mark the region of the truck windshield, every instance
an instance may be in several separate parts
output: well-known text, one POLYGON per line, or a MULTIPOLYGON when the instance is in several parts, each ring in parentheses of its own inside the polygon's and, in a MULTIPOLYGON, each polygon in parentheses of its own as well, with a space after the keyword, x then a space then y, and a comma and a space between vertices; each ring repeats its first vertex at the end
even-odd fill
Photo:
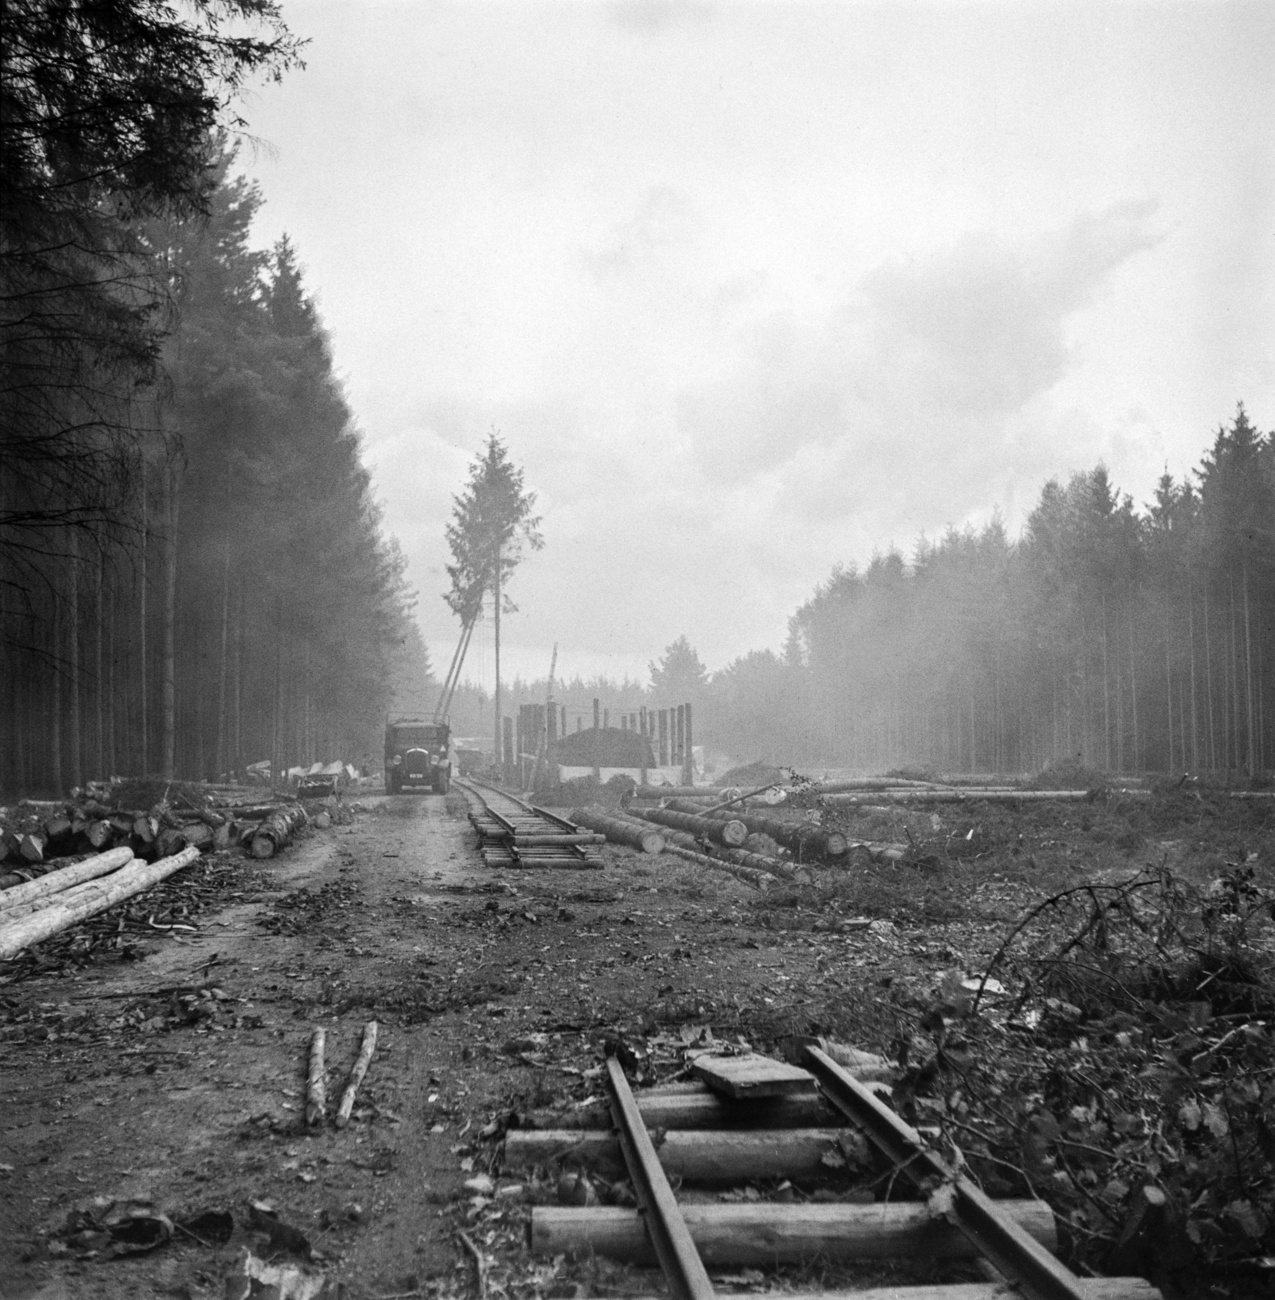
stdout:
POLYGON ((404 747, 441 747, 444 743, 444 733, 438 728, 427 726, 408 726, 393 728, 394 744, 404 747))

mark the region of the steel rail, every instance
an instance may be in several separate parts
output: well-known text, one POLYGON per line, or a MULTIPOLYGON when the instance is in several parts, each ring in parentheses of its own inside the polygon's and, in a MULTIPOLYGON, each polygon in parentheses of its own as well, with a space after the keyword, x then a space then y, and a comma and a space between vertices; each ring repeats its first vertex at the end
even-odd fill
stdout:
POLYGON ((622 1067, 613 1055, 606 1061, 612 1093, 611 1109, 623 1153, 643 1214, 646 1228, 672 1295, 677 1300, 712 1300, 715 1292, 643 1121, 622 1067))
POLYGON ((966 1176, 923 1144, 917 1132, 816 1046, 806 1047, 807 1064, 831 1102, 877 1146, 910 1181, 933 1192, 943 1187, 951 1188, 951 1206, 946 1216, 1010 1283, 1030 1300, 1082 1300, 1080 1281, 1061 1261, 1021 1228, 1003 1216, 993 1201, 966 1176))

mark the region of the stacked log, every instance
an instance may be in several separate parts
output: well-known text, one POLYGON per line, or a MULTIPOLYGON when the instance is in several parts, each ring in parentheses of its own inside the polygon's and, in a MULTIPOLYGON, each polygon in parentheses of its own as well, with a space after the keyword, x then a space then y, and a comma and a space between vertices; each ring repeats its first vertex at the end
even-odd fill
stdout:
POLYGON ((290 843, 297 831, 304 827, 308 819, 305 811, 299 804, 277 809, 262 820, 247 838, 249 851, 254 858, 265 859, 273 857, 281 848, 290 843))
MULTIPOLYGON (((271 856, 307 822, 295 800, 263 802, 258 791, 251 805, 243 797, 250 793, 148 780, 90 784, 65 801, 25 801, 11 812, 0 809, 0 861, 14 864, 11 870, 0 869, 0 893, 47 869, 53 859, 126 848, 138 859, 168 858, 191 846, 207 853, 255 841, 262 824, 268 827, 256 856, 271 856), (156 799, 150 806, 138 807, 135 801, 156 799)), ((341 820, 339 806, 328 809, 330 820, 341 820)))
POLYGON ((664 851, 665 840, 661 832, 651 827, 644 827, 629 820, 613 816, 599 809, 593 807, 573 810, 568 818, 573 822, 604 835, 609 841, 627 846, 648 854, 657 854, 664 851))
MULTIPOLYGON (((728 862, 732 864, 786 880, 793 880, 797 873, 792 866, 774 859, 739 848, 716 848, 710 859, 715 863, 728 862)), ((685 857, 687 853, 705 857, 705 843, 688 832, 670 829, 662 832, 667 845, 683 851, 678 855, 685 857)), ((643 814, 635 813, 626 817, 640 827, 643 814)))
POLYGON ((54 897, 48 906, 7 923, 0 919, 0 960, 9 959, 25 948, 142 892, 199 858, 198 849, 188 848, 176 855, 148 863, 133 861, 105 877, 84 883, 54 897))
POLYGON ((650 822, 705 839, 729 848, 736 848, 742 845, 748 836, 748 829, 742 820, 734 818, 719 820, 692 813, 676 811, 665 808, 631 810, 634 815, 650 822))
POLYGON ((751 812, 732 809, 702 810, 685 801, 672 799, 667 807, 674 811, 695 814, 717 820, 736 820, 742 822, 750 833, 763 834, 791 851, 799 859, 809 860, 813 858, 839 858, 847 854, 848 838, 839 832, 825 830, 811 824, 791 822, 751 812))
POLYGON ((132 850, 125 847, 94 856, 67 867, 49 873, 0 892, 0 924, 20 914, 19 908, 26 909, 42 905, 53 896, 80 884, 115 871, 133 859, 132 850))

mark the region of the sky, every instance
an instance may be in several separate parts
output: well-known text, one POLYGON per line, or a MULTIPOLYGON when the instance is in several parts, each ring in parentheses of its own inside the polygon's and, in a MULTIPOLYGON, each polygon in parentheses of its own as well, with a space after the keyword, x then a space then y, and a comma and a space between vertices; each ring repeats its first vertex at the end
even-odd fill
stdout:
MULTIPOLYGON (((536 495, 545 549, 526 558, 509 587, 519 611, 502 621, 502 674, 544 677, 556 642, 559 675, 635 677, 684 633, 712 671, 753 650, 781 648, 790 616, 834 568, 1000 516, 1017 536, 1046 481, 1105 463, 1116 485, 1144 504, 1164 469, 1181 478, 1242 400, 1259 429, 1275 428, 1275 9, 1270 3, 834 3, 656 0, 577 3, 282 0, 285 21, 308 44, 305 69, 252 92, 243 107, 255 142, 241 157, 265 195, 256 239, 292 238, 332 342, 389 531, 400 540, 432 659, 445 670, 459 631, 445 605, 446 521, 474 458, 495 429, 536 495)), ((491 630, 476 633, 465 676, 492 684, 491 630)))

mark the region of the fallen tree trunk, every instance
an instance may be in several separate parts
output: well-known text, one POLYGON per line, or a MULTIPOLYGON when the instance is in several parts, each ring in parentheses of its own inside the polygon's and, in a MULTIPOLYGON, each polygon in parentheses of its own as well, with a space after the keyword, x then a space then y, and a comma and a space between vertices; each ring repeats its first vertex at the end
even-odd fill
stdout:
POLYGON ((1086 801, 1095 797, 1095 792, 1083 790, 1060 790, 1054 791, 1020 790, 880 790, 868 795, 834 793, 821 796, 823 803, 832 806, 857 806, 886 803, 899 804, 996 802, 1009 803, 1021 801, 1086 801))
POLYGON ((108 851, 72 865, 49 872, 45 875, 0 893, 0 923, 13 907, 45 899, 86 881, 114 872, 133 859, 132 850, 126 847, 108 851))
MULTIPOLYGON (((715 866, 730 864, 787 880, 793 879, 796 874, 795 869, 786 863, 738 848, 719 848, 716 854, 706 854, 703 841, 684 831, 668 829, 663 832, 667 850, 680 849, 678 856, 694 855, 693 860, 700 858, 715 866)), ((644 823, 640 817, 623 813, 622 818, 630 821, 635 825, 640 826, 644 823)), ((758 883, 748 879, 748 883, 758 883)))
POLYGON ((307 815, 300 805, 287 808, 280 808, 264 819, 251 833, 248 841, 250 853, 255 859, 266 859, 272 857, 293 838, 296 832, 306 824, 307 815))
POLYGON ((634 798, 661 800, 673 797, 711 796, 720 798, 731 792, 727 787, 717 786, 662 786, 638 785, 634 792, 634 798))
MULTIPOLYGON (((954 1226, 935 1216, 925 1201, 860 1204, 828 1203, 684 1204, 680 1207, 693 1240, 706 1266, 771 1266, 782 1263, 805 1263, 811 1259, 848 1260, 902 1256, 948 1259, 977 1257, 979 1249, 954 1226)), ((536 1206, 532 1210, 531 1245, 537 1255, 603 1256, 649 1267, 658 1263, 641 1211, 611 1207, 575 1208, 536 1206)), ((1053 1213, 1047 1202, 1031 1199, 996 1201, 997 1207, 1044 1246, 1054 1250, 1057 1238, 1053 1213)))
POLYGON ((306 1124, 312 1127, 323 1120, 326 1108, 325 1066, 324 1060, 325 1040, 325 1030, 321 1027, 316 1027, 313 1031, 309 1056, 306 1095, 306 1124))
MULTIPOLYGON (((791 822, 746 811, 727 812, 723 811, 704 811, 699 815, 716 820, 734 819, 742 822, 750 833, 764 834, 785 847, 801 859, 842 857, 847 851, 847 838, 839 832, 823 830, 820 826, 791 822)), ((693 808, 682 800, 674 800, 668 806, 675 811, 692 813, 693 808)))
POLYGON ((653 828, 644 828, 591 807, 572 811, 569 818, 572 822, 602 834, 611 842, 622 844, 648 854, 658 854, 664 850, 665 842, 661 833, 653 828))
POLYGON ((193 862, 200 856, 197 849, 189 848, 174 856, 147 863, 136 862, 118 870, 107 881, 89 882, 78 888, 74 899, 63 901, 56 900, 38 911, 7 925, 0 922, 0 960, 7 959, 30 946, 144 891, 193 862))
POLYGON ((734 818, 722 820, 665 808, 633 810, 633 814, 641 819, 707 839, 727 847, 739 847, 747 839, 748 829, 741 820, 734 818))
POLYGON ((760 890, 766 889, 770 882, 770 874, 745 866, 710 857, 696 850, 689 849, 678 843, 670 843, 665 846, 664 851, 693 863, 729 874, 760 890))
POLYGON ((366 1073, 376 1046, 378 1034, 378 1022, 369 1020, 365 1027, 360 1052, 351 1071, 350 1077, 340 1103, 335 1119, 335 1126, 340 1129, 345 1127, 351 1115, 357 1090, 366 1073))

